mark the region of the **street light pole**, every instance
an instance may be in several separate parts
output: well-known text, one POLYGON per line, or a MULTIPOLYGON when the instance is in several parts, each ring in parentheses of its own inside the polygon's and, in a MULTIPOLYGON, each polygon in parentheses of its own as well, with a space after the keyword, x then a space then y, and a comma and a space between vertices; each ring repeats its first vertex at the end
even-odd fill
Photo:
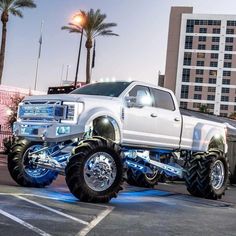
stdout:
POLYGON ((75 89, 77 85, 78 75, 79 66, 80 60, 81 50, 83 35, 83 29, 82 27, 81 33, 80 42, 78 56, 76 70, 75 79, 74 83, 74 87, 75 89))
POLYGON ((66 82, 68 79, 69 71, 70 65, 67 65, 66 76, 66 82))

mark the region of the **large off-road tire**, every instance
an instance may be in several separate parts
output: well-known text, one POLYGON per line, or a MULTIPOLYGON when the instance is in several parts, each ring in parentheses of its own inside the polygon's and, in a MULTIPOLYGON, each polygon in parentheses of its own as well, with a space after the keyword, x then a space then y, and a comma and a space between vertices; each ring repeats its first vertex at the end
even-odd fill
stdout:
POLYGON ((229 167, 228 160, 224 153, 216 149, 212 149, 205 153, 197 153, 193 154, 191 158, 187 161, 186 166, 185 180, 187 189, 192 195, 209 199, 220 199, 224 193, 226 189, 229 175, 229 167))
POLYGON ((122 154, 120 146, 116 144, 112 141, 101 137, 95 137, 90 139, 84 140, 79 146, 74 149, 74 156, 72 156, 67 165, 65 170, 66 176, 66 182, 72 194, 76 197, 81 201, 88 202, 98 202, 102 203, 107 202, 111 199, 117 196, 118 192, 122 189, 124 167, 123 166, 122 154))
POLYGON ((27 187, 44 187, 51 184, 53 180, 58 176, 57 172, 56 172, 42 168, 38 168, 30 163, 28 156, 29 152, 38 150, 43 147, 41 143, 31 142, 25 139, 18 139, 13 145, 9 154, 8 155, 8 169, 11 176, 15 182, 22 186, 27 187))
POLYGON ((152 175, 148 174, 145 174, 138 170, 135 170, 131 168, 128 168, 127 173, 127 180, 126 180, 129 185, 135 186, 139 187, 152 188, 156 185, 157 185, 158 181, 160 177, 159 173, 157 171, 156 173, 152 175))

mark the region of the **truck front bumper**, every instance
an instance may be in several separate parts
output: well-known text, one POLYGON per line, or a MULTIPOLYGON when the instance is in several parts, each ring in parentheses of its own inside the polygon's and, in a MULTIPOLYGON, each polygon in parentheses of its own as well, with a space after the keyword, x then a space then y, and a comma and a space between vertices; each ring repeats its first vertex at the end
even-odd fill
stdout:
POLYGON ((13 131, 14 135, 28 139, 34 141, 60 142, 68 140, 75 138, 82 138, 84 134, 84 127, 81 126, 77 124, 57 123, 45 123, 25 122, 15 122, 13 127, 13 131))

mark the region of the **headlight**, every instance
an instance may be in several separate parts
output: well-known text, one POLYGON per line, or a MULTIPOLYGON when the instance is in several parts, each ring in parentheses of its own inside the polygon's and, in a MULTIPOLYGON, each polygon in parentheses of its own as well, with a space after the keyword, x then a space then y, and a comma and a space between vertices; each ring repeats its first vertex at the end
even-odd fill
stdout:
POLYGON ((66 123, 77 123, 77 119, 78 117, 82 112, 84 108, 84 103, 78 102, 63 102, 63 105, 67 106, 66 118, 65 120, 61 120, 61 122, 66 123))

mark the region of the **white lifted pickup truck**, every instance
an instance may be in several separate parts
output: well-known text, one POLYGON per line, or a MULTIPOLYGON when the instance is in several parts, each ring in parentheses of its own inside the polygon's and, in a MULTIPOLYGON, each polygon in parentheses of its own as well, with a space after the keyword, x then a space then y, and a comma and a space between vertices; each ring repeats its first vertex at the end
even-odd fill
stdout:
POLYGON ((124 180, 133 185, 145 187, 153 187, 162 174, 179 177, 185 180, 188 191, 195 196, 213 199, 221 198, 226 189, 229 172, 227 156, 226 126, 223 124, 181 115, 174 94, 169 90, 140 82, 108 82, 91 84, 75 90, 71 94, 57 95, 33 96, 25 98, 19 106, 17 121, 14 125, 14 132, 16 139, 8 156, 8 168, 13 179, 22 186, 42 187, 50 184, 56 177, 58 173, 65 175, 67 184, 71 192, 82 201, 93 202, 106 202, 117 195, 124 180))

